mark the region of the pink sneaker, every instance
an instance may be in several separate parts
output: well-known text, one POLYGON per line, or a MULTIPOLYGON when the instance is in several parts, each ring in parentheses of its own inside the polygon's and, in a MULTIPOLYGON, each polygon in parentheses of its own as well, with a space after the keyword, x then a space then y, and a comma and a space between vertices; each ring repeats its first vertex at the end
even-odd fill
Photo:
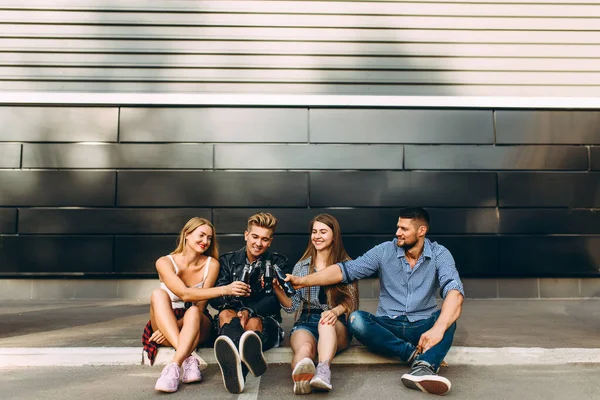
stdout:
POLYGON ((182 380, 183 383, 189 383, 201 381, 202 377, 199 367, 199 361, 192 355, 191 355, 185 359, 182 366, 183 369, 182 380))
POLYGON ((166 365, 162 371, 160 376, 157 381, 155 386, 155 390, 165 392, 175 392, 178 390, 180 375, 180 368, 177 363, 173 362, 166 365))

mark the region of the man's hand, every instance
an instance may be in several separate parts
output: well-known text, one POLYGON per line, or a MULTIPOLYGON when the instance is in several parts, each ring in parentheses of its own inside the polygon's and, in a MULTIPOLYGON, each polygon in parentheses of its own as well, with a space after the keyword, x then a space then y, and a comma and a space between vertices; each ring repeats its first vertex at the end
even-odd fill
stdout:
POLYGON ((434 326, 429 330, 423 333, 420 338, 419 342, 417 346, 417 350, 421 353, 425 352, 437 344, 441 341, 444 335, 444 331, 434 326))
POLYGON ((290 282, 294 288, 294 289, 298 289, 304 287, 302 284, 302 277, 289 274, 286 274, 286 276, 285 281, 290 282))
POLYGON ((241 323, 242 328, 245 328, 247 321, 248 323, 249 317, 249 311, 247 310, 240 310, 242 311, 238 311, 237 316, 240 320, 240 325, 241 323))

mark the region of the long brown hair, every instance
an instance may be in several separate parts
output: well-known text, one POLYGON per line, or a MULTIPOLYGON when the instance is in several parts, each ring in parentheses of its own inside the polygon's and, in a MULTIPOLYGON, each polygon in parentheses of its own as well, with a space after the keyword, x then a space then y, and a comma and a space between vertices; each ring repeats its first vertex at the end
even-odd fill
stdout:
POLYGON ((218 247, 216 230, 211 222, 204 218, 197 217, 193 217, 186 223, 180 232, 177 242, 177 248, 170 254, 176 254, 183 253, 185 246, 185 240, 186 236, 202 225, 208 225, 212 230, 212 238, 210 246, 207 248, 203 254, 211 257, 218 260, 219 254, 218 247))
MULTIPOLYGON (((309 267, 309 273, 315 272, 315 264, 317 251, 313 244, 311 239, 314 222, 320 222, 328 226, 332 231, 333 239, 327 265, 331 265, 339 262, 351 260, 345 249, 342 241, 341 228, 336 218, 329 214, 324 213, 315 216, 309 223, 309 239, 307 247, 300 260, 301 261, 311 258, 311 263, 309 267)), ((339 284, 324 287, 328 305, 332 308, 340 304, 345 307, 347 316, 352 312, 358 309, 358 291, 357 282, 349 284, 339 284), (354 294, 351 292, 350 285, 352 285, 354 290, 354 294)))

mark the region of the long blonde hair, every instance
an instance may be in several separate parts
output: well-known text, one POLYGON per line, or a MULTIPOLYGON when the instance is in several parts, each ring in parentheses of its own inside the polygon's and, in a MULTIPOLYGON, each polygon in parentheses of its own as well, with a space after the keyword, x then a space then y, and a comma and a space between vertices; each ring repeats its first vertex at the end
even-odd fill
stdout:
MULTIPOLYGON (((309 267, 309 273, 315 272, 315 264, 317 252, 311 240, 313 226, 315 222, 320 222, 328 226, 332 231, 333 235, 333 239, 327 265, 331 265, 340 262, 350 260, 350 258, 346 251, 342 241, 341 228, 336 218, 329 214, 319 214, 312 219, 309 224, 309 239, 307 247, 300 260, 301 261, 311 258, 311 263, 309 267)), ((345 307, 347 316, 352 312, 358 309, 358 291, 357 282, 349 284, 340 284, 324 287, 328 305, 332 308, 340 304, 345 307), (354 296, 351 292, 350 285, 353 286, 354 296)), ((310 297, 310 290, 308 292, 310 297)))
POLYGON ((193 217, 186 223, 180 232, 177 242, 177 248, 170 254, 178 254, 183 253, 185 246, 186 236, 202 225, 208 225, 212 230, 212 238, 210 246, 206 250, 204 254, 216 259, 218 259, 219 255, 217 238, 217 234, 215 228, 211 222, 204 218, 197 217, 193 217))

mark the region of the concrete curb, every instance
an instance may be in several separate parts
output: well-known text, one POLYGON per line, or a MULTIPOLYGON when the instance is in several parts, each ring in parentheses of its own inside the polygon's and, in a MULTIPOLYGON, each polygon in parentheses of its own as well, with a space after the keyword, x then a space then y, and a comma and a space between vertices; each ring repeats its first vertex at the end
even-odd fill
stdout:
MULTIPOLYGON (((0 367, 65 366, 100 365, 143 365, 142 347, 105 347, 99 348, 81 347, 71 348, 0 348, 0 367)), ((449 365, 555 365, 575 363, 600 363, 600 349, 594 348, 557 348, 553 349, 537 348, 517 348, 511 347, 499 348, 453 347, 445 359, 449 365)), ((334 364, 393 364, 399 361, 371 353, 361 346, 355 346, 341 353, 334 360, 334 364)), ((268 362, 276 364, 290 362, 292 355, 291 349, 287 347, 272 349, 265 353, 268 362)), ((159 351, 155 365, 161 365, 170 361, 174 353, 173 348, 163 348, 159 351)), ((215 364, 213 349, 199 349, 196 354, 210 364, 215 364)))

